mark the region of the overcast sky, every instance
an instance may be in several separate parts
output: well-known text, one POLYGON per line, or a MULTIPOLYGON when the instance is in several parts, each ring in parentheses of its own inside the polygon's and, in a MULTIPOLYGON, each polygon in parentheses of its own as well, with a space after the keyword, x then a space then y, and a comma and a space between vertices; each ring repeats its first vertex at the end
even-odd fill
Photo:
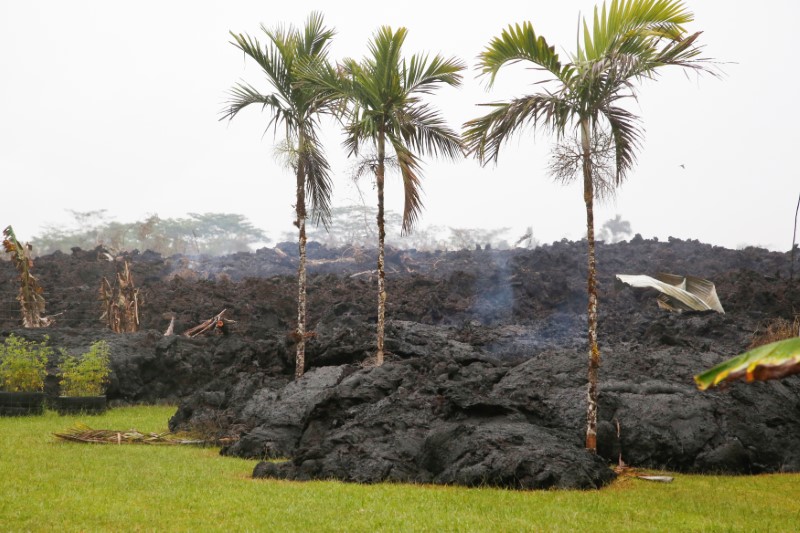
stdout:
MULTIPOLYGON (((229 30, 260 36, 259 25, 302 24, 311 10, 322 10, 327 24, 337 30, 331 58, 363 57, 369 37, 381 25, 409 28, 405 54, 424 51, 462 58, 469 66, 462 89, 447 89, 434 99, 454 128, 483 112, 475 105, 534 91, 540 74, 519 67, 502 72, 491 93, 475 75, 475 57, 506 25, 527 20, 561 52, 574 52, 578 13, 590 13, 596 2, 584 0, 510 2, 499 0, 471 8, 465 3, 406 1, 389 10, 376 1, 294 2, 235 1, 220 2, 4 1, 0 2, 0 171, 3 187, 0 226, 12 224, 21 240, 33 237, 46 225, 69 221, 68 209, 83 211, 105 209, 118 221, 133 221, 152 213, 171 218, 190 212, 240 212, 275 238, 292 229, 293 177, 275 158, 272 134, 263 135, 268 117, 255 107, 230 121, 218 121, 229 88, 241 78, 267 91, 260 69, 230 44, 229 30)), ((645 83, 632 109, 642 117, 646 135, 636 166, 616 197, 596 211, 597 225, 619 213, 642 236, 693 238, 731 248, 749 244, 789 251, 800 179, 796 157, 800 149, 796 29, 800 16, 800 3, 793 0, 772 0, 756 3, 688 0, 697 18, 688 30, 702 30, 705 55, 723 62, 724 78, 685 76, 680 70, 664 71, 660 80, 645 83)), ((498 164, 482 168, 473 159, 457 163, 425 161, 423 225, 496 228, 511 227, 511 240, 530 225, 541 242, 584 236, 585 215, 580 184, 555 184, 545 171, 553 138, 525 133, 504 147, 498 164)), ((334 171, 336 205, 361 203, 337 124, 328 122, 323 136, 334 171)), ((386 189, 388 208, 401 210, 402 190, 396 177, 386 189)), ((368 204, 377 202, 370 180, 358 183, 368 204)))

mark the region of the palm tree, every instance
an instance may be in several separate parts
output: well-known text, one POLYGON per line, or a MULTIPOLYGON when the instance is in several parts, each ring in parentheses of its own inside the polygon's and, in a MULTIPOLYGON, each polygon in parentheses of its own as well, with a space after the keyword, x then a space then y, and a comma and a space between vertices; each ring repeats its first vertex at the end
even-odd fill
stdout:
POLYGON ((576 52, 565 63, 543 37, 537 36, 530 22, 509 26, 500 37, 494 39, 479 56, 480 75, 489 75, 489 88, 503 65, 525 61, 550 74, 541 91, 505 102, 486 104, 493 109, 486 115, 466 123, 464 136, 467 149, 483 163, 497 160, 501 145, 521 128, 528 125, 554 133, 561 142, 569 132, 575 132, 582 152, 581 162, 587 222, 588 259, 588 326, 589 358, 586 448, 596 452, 597 385, 600 356, 597 340, 597 303, 593 201, 601 185, 592 166, 598 156, 591 151, 598 136, 609 135, 613 143, 612 153, 616 168, 611 185, 618 186, 633 166, 642 135, 639 117, 622 106, 624 99, 637 97, 637 81, 655 78, 661 67, 670 65, 697 71, 713 72, 707 60, 700 57, 701 49, 695 44, 701 32, 688 34, 683 26, 694 18, 680 0, 613 0, 609 7, 595 8, 592 27, 583 18, 583 34, 576 52))
POLYGON ((313 221, 327 225, 330 218, 330 200, 332 185, 329 173, 330 169, 317 134, 320 114, 328 111, 314 87, 300 82, 300 73, 311 65, 326 63, 329 44, 335 32, 324 27, 321 13, 311 13, 303 29, 278 27, 271 30, 261 26, 268 39, 263 47, 257 38, 231 32, 234 40, 232 44, 256 61, 266 76, 271 92, 263 94, 250 84, 238 82, 231 90, 229 104, 223 111, 223 119, 231 119, 247 106, 255 103, 272 114, 267 128, 272 127, 276 135, 279 126, 283 128, 282 150, 286 151, 296 178, 295 224, 299 232, 298 299, 297 328, 294 336, 297 343, 295 376, 299 378, 303 374, 305 362, 306 280, 306 196, 310 197, 313 221))
POLYGON ((378 312, 376 365, 382 365, 384 356, 384 322, 386 297, 384 263, 384 184, 387 165, 399 167, 404 187, 403 234, 410 232, 419 216, 422 206, 420 197, 421 175, 418 154, 425 153, 455 158, 463 154, 459 135, 447 125, 439 112, 421 99, 442 85, 459 86, 464 64, 457 59, 415 54, 408 61, 402 57, 401 50, 407 34, 405 27, 395 31, 385 25, 375 33, 368 45, 369 53, 361 62, 346 58, 338 67, 310 73, 309 82, 327 92, 327 98, 344 106, 346 146, 350 155, 361 156, 365 151, 374 150, 370 158, 365 158, 360 168, 374 174, 378 199, 377 214, 378 236, 378 312))

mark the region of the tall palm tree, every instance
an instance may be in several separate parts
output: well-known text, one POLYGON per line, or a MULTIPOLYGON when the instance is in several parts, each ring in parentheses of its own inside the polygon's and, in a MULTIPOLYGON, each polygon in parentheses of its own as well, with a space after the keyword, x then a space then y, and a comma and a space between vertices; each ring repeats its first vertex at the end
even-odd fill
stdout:
POLYGON ((642 135, 639 117, 622 106, 625 98, 636 98, 638 81, 655 78, 661 68, 669 65, 714 73, 709 62, 700 57, 701 51, 696 42, 701 32, 688 34, 683 26, 694 18, 680 0, 613 0, 607 8, 605 1, 601 9, 595 8, 592 27, 583 18, 583 32, 575 54, 565 63, 543 37, 537 36, 530 22, 510 26, 491 42, 479 56, 480 75, 488 75, 490 88, 502 66, 518 62, 529 62, 548 74, 541 91, 506 102, 487 104, 493 109, 484 116, 465 123, 464 137, 468 152, 475 155, 483 164, 497 160, 500 148, 519 129, 528 125, 554 133, 560 141, 570 132, 576 132, 582 155, 583 195, 586 209, 588 252, 588 327, 589 357, 586 447, 596 452, 597 388, 600 354, 597 342, 597 301, 593 201, 599 186, 593 167, 597 155, 591 152, 598 136, 610 133, 616 169, 611 186, 618 186, 632 168, 642 135))
POLYGON ((302 69, 327 62, 328 45, 335 32, 324 27, 322 15, 315 12, 309 16, 302 31, 294 27, 269 29, 262 24, 261 28, 269 40, 263 46, 257 38, 231 32, 234 40, 232 44, 241 50, 261 67, 271 90, 264 94, 248 83, 237 83, 230 91, 229 105, 223 110, 223 119, 231 119, 250 104, 257 104, 272 115, 267 127, 272 127, 276 135, 279 127, 283 128, 282 150, 286 151, 296 179, 295 224, 299 232, 298 301, 297 326, 295 334, 296 346, 296 378, 302 376, 305 364, 306 280, 306 196, 310 197, 313 222, 327 224, 330 218, 330 199, 332 188, 330 169, 317 134, 320 114, 328 111, 314 86, 299 83, 302 69))
POLYGON ((366 151, 375 151, 360 167, 374 173, 377 191, 378 259, 378 312, 376 365, 382 365, 384 356, 384 322, 386 297, 384 263, 384 185, 387 165, 399 167, 404 187, 403 233, 410 232, 419 215, 422 205, 420 197, 421 181, 419 154, 424 153, 456 159, 463 153, 460 136, 448 126, 439 112, 421 99, 442 85, 459 86, 462 78, 460 73, 465 67, 459 59, 416 54, 407 60, 402 57, 401 50, 407 34, 405 27, 395 31, 385 26, 378 30, 368 44, 369 53, 361 62, 346 58, 336 69, 331 67, 323 72, 312 72, 309 76, 310 84, 327 92, 327 98, 344 106, 346 146, 350 155, 361 156, 366 151))

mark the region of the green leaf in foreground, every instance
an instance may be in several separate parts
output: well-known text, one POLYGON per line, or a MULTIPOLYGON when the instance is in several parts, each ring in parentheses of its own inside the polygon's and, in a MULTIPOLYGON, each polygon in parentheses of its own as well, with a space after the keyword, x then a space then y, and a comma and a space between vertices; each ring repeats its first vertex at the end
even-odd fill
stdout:
POLYGON ((794 337, 758 347, 722 363, 693 377, 700 390, 705 390, 724 382, 734 381, 741 378, 745 378, 747 382, 760 381, 782 378, 789 375, 800 373, 800 337, 794 337))

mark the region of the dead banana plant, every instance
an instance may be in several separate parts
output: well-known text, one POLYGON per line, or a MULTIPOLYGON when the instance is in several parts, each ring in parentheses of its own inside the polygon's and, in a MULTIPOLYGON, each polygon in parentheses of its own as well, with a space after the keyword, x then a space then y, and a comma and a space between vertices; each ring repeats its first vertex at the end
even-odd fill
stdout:
POLYGON ((5 252, 9 254, 19 274, 20 288, 17 298, 21 305, 23 328, 36 328, 49 326, 53 321, 51 317, 44 316, 45 308, 45 299, 43 295, 43 291, 36 278, 31 272, 33 265, 33 260, 30 255, 33 247, 29 244, 22 245, 17 239, 10 225, 3 230, 4 239, 2 243, 5 252))
POLYGON ((117 272, 113 284, 104 277, 101 282, 100 291, 100 299, 103 304, 103 313, 100 319, 106 322, 109 328, 116 333, 122 333, 135 332, 139 330, 139 306, 144 303, 135 284, 127 261, 115 262, 117 272))

